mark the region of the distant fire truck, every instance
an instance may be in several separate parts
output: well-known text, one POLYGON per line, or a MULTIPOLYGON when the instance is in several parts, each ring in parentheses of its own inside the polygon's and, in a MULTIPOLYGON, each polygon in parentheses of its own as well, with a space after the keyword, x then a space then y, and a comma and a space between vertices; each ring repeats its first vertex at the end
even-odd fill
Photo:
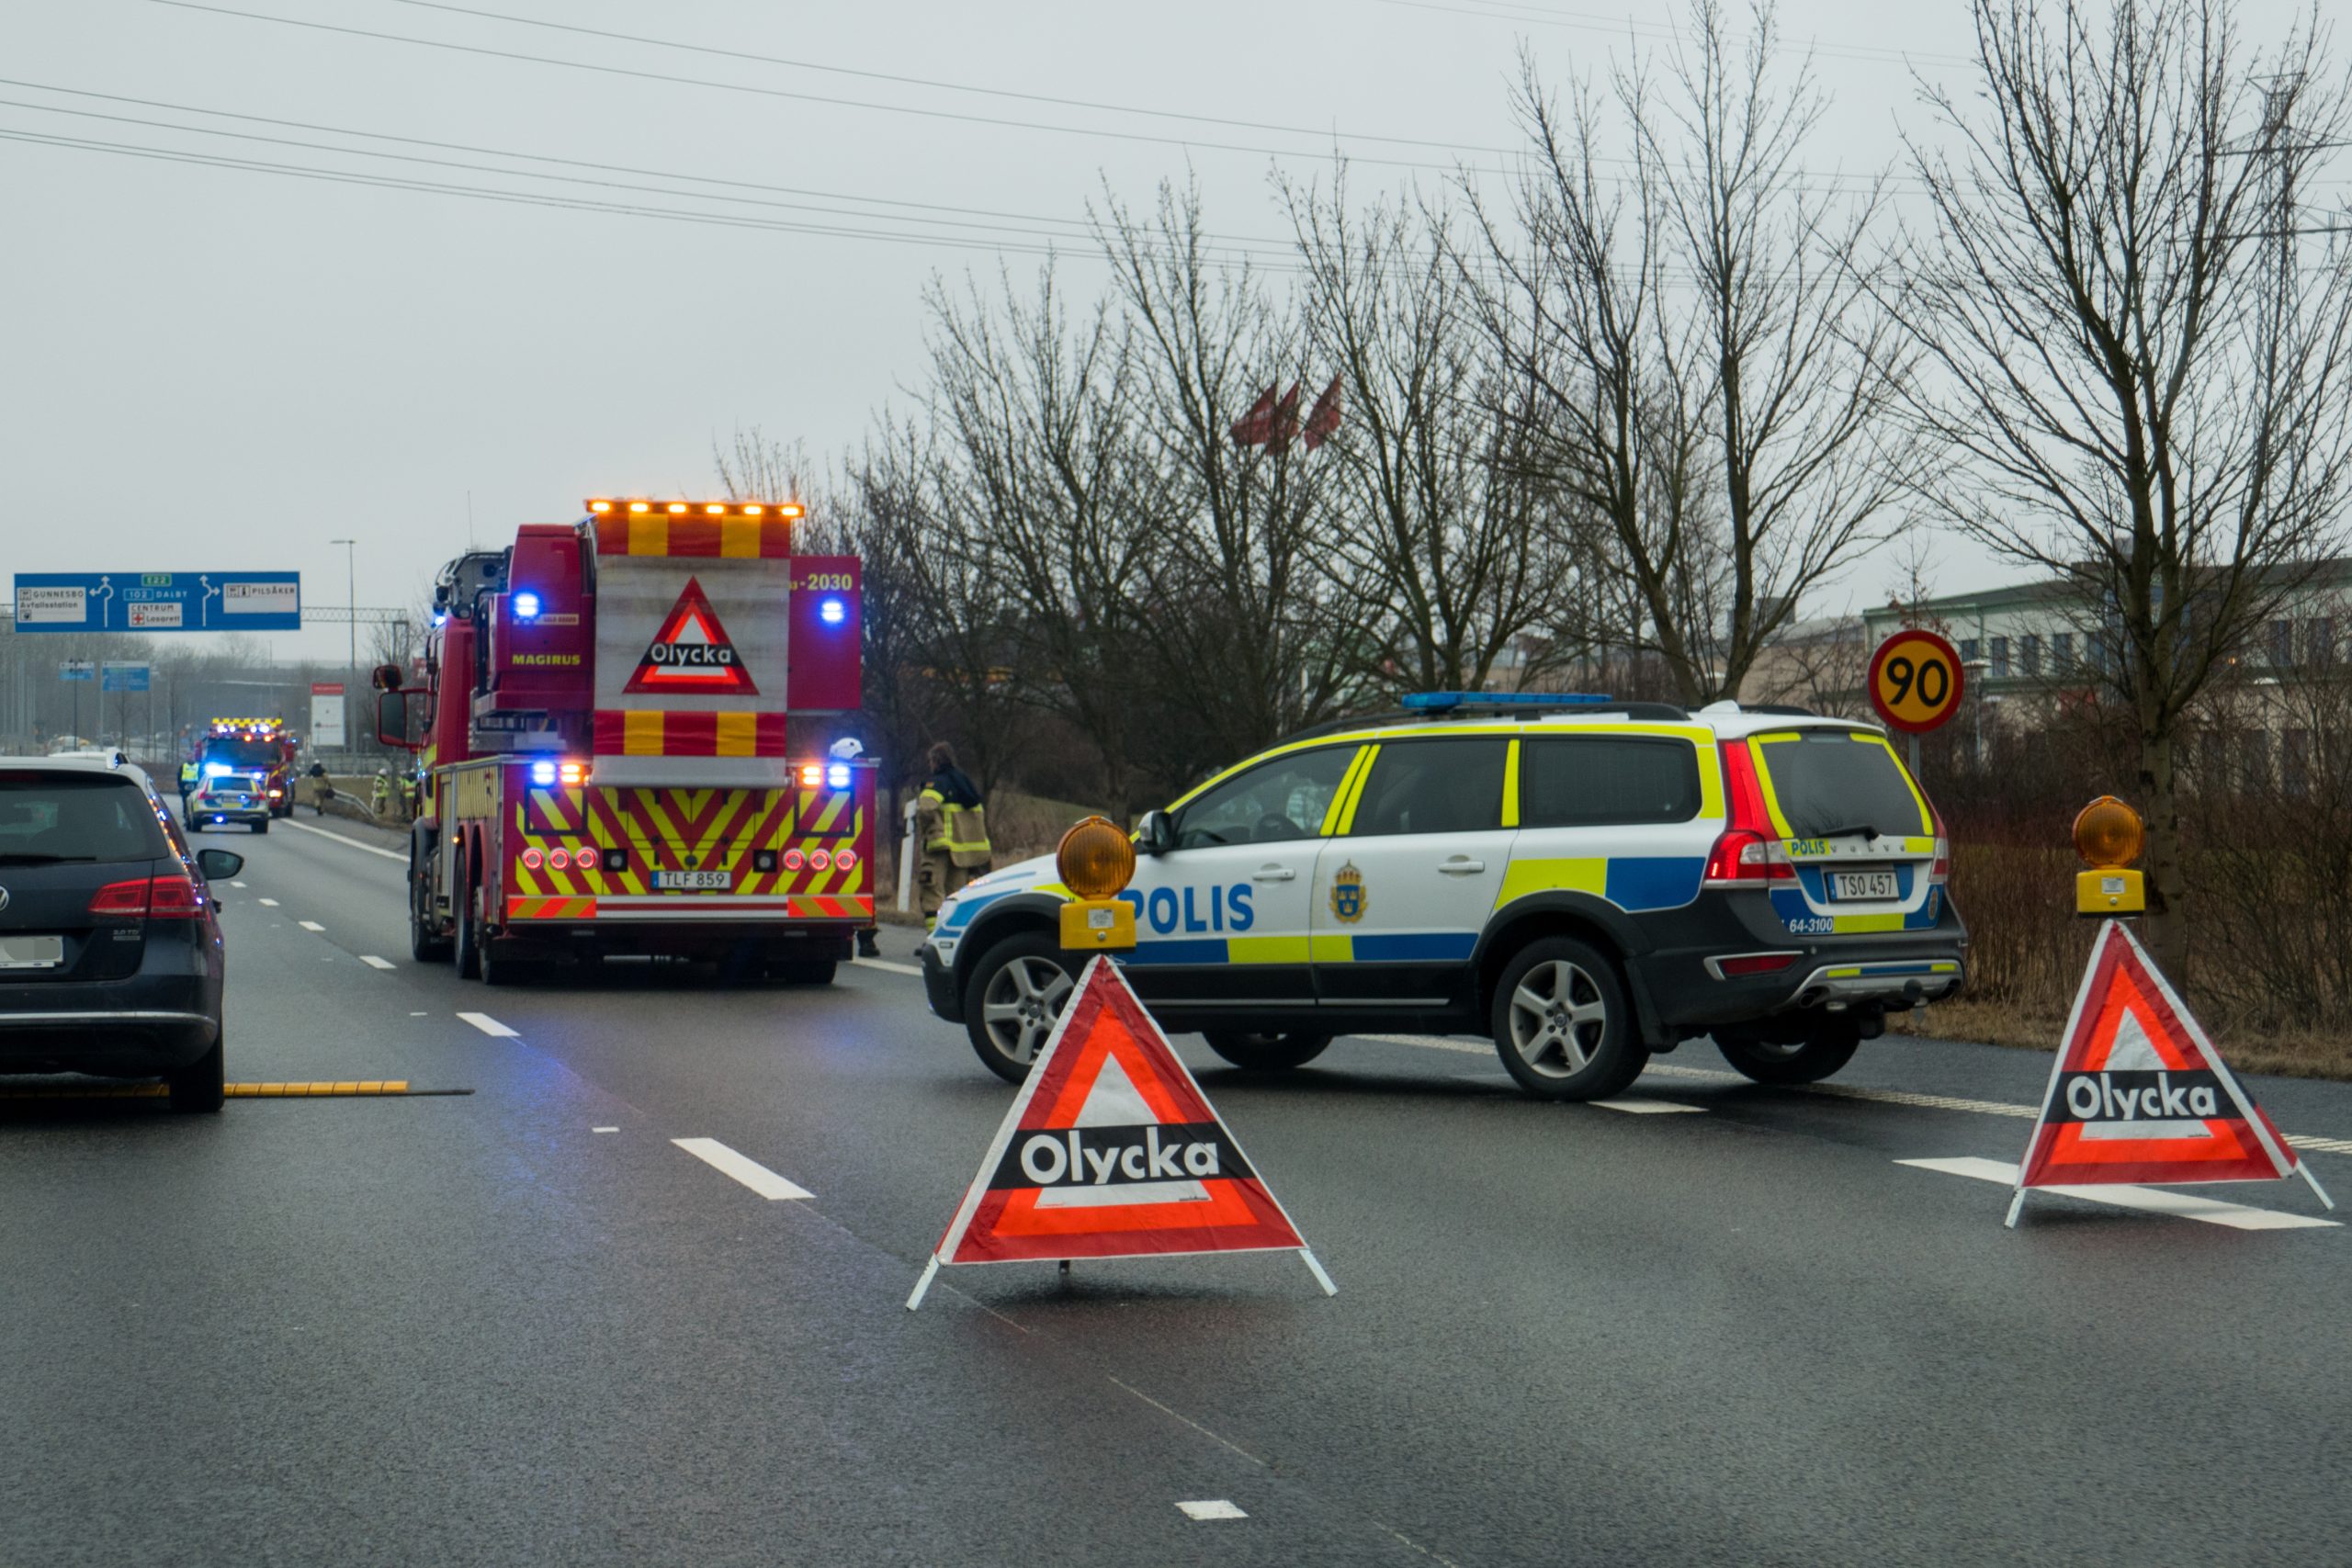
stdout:
POLYGON ((733 975, 826 983, 873 915, 874 764, 830 759, 791 725, 855 708, 860 694, 861 570, 857 558, 795 555, 796 504, 594 500, 578 524, 523 525, 511 548, 460 556, 438 574, 422 688, 405 686, 396 665, 378 671, 379 739, 421 750, 422 789, 409 849, 412 953, 498 985, 547 962, 641 954, 719 961, 733 975), (408 731, 421 704, 421 740, 408 731))
POLYGON ((209 720, 197 756, 199 777, 220 777, 232 773, 262 775, 262 789, 273 818, 293 814, 293 764, 299 743, 287 730, 281 717, 215 717, 209 720))

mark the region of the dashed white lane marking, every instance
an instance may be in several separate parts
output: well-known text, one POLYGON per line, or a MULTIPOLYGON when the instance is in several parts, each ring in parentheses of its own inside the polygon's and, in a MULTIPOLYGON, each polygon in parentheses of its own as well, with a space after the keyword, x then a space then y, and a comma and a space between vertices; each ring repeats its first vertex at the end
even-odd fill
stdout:
POLYGON ((598 1134, 616 1134, 619 1130, 617 1126, 592 1126, 592 1133, 598 1134))
POLYGON ((364 954, 359 956, 362 963, 379 970, 391 970, 395 968, 395 964, 379 956, 364 954))
POLYGON ((1199 1521, 1226 1520, 1246 1518, 1247 1513, 1227 1499, 1178 1501, 1176 1506, 1189 1520, 1199 1521))
POLYGON ((456 1016, 487 1035, 497 1037, 519 1037, 516 1032, 483 1012, 459 1011, 456 1016))
POLYGON ((408 858, 406 854, 379 848, 343 835, 302 824, 288 818, 284 825, 324 838, 360 851, 405 864, 408 858))
POLYGON ((685 1138, 672 1140, 673 1144, 763 1197, 773 1201, 811 1199, 813 1194, 713 1138, 685 1138))
POLYGON ((300 928, 315 933, 322 932, 325 930, 322 924, 309 920, 299 920, 298 924, 300 928))
POLYGON ((1587 1103, 1599 1108, 1634 1114, 1704 1113, 1704 1108, 1684 1103, 1656 1100, 1626 1098, 1597 1099, 1587 1103))
POLYGON ((919 965, 876 958, 854 957, 851 962, 855 965, 874 968, 892 973, 920 976, 923 973, 919 965))
POLYGON ((239 880, 232 880, 230 885, 232 888, 243 889, 248 886, 244 881, 239 880))
POLYGON ((278 900, 267 897, 259 897, 256 902, 263 907, 278 908, 278 900))
MULTIPOLYGON (((2340 1222, 2222 1201, 2177 1191, 2132 1185, 2040 1187, 2033 1190, 2148 1213, 2163 1213, 2248 1231, 2338 1227, 2340 1222)), ((1897 1165, 1973 1179, 2014 1188, 2019 1167, 2010 1163, 1984 1158, 1896 1159, 1897 1165)))
POLYGON ((422 1017, 428 1016, 428 1012, 422 1010, 410 1011, 409 1017, 422 1017))
POLYGON ((1490 1057, 1497 1056, 1493 1044, 1479 1044, 1433 1036, 1397 1034, 1360 1034, 1352 1037, 1387 1043, 1490 1057))

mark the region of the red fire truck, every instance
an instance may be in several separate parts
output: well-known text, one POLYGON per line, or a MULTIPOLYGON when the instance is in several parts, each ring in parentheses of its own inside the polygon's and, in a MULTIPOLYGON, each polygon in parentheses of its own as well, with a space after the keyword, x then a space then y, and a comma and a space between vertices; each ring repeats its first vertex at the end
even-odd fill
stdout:
POLYGON ((293 767, 298 740, 287 732, 281 717, 215 717, 209 720, 196 758, 201 776, 215 777, 232 773, 260 774, 271 818, 291 816, 293 807, 293 767))
POLYGON ((378 671, 379 738, 421 750, 422 789, 409 852, 412 952, 422 962, 454 957, 461 974, 503 984, 548 963, 633 954, 718 961, 729 975, 826 983, 873 912, 874 765, 821 755, 799 722, 854 709, 860 699, 861 571, 857 558, 796 555, 797 504, 594 499, 578 524, 523 525, 512 547, 460 556, 439 573, 422 686, 404 686, 397 666, 378 671))

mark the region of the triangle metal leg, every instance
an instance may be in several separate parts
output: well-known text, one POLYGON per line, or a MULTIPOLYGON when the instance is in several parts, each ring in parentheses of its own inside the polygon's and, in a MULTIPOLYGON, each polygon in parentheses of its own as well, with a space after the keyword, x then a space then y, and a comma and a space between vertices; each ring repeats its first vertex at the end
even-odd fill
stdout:
POLYGON ((1299 1251, 1299 1255, 1308 1268, 1327 1296, 1336 1296, 1336 1287, 1327 1272, 1310 1249, 1302 1247, 1299 1251))
POLYGON ((934 1253, 927 1261, 926 1266, 906 1304, 908 1310, 911 1312, 918 1309, 940 1267, 939 1259, 934 1253))

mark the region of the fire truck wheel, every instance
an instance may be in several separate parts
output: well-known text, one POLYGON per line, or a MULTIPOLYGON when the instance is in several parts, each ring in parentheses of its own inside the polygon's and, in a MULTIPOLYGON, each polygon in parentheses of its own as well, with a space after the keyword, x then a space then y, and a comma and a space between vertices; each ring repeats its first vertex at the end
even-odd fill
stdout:
POLYGON ((481 891, 479 885, 465 880, 469 869, 461 860, 458 873, 465 890, 459 905, 454 951, 458 973, 461 977, 475 978, 481 975, 481 891))
POLYGON ((838 964, 831 961, 783 961, 767 965, 767 977, 781 983, 798 986, 826 986, 834 983, 838 964))
POLYGON ((1055 938, 1038 931, 1012 935, 986 952, 973 969, 967 992, 966 1014, 968 1038, 982 1062, 1001 1077, 1016 1084, 1025 1079, 1075 985, 1067 956, 1055 938))

